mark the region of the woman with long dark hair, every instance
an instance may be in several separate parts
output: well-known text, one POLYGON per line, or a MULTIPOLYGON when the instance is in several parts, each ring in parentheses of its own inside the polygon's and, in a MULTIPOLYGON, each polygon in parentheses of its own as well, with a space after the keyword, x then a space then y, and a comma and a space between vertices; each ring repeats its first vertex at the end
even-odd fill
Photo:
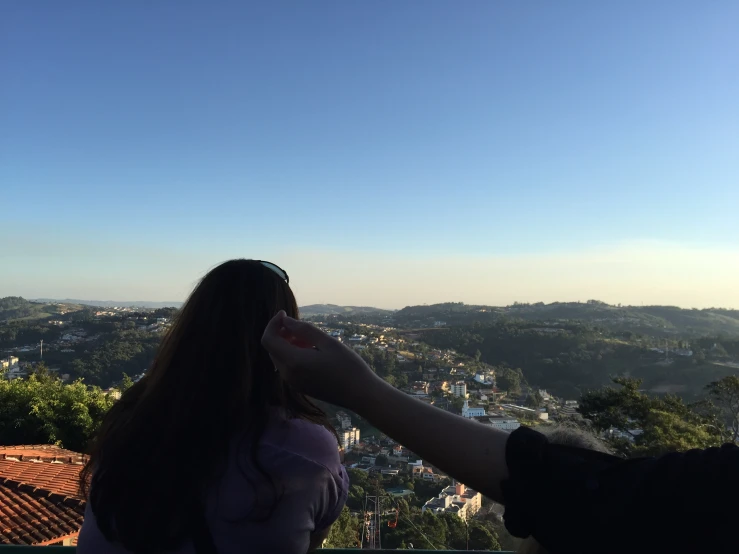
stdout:
POLYGON ((303 395, 294 391, 280 376, 260 340, 269 320, 281 310, 297 319, 298 308, 285 271, 272 263, 252 260, 230 260, 210 271, 194 290, 163 339, 155 359, 143 378, 127 390, 106 416, 79 482, 88 500, 85 522, 79 537, 78 552, 99 554, 176 552, 201 554, 257 552, 306 552, 320 544, 345 503, 349 480, 339 460, 337 439, 323 412, 303 395))

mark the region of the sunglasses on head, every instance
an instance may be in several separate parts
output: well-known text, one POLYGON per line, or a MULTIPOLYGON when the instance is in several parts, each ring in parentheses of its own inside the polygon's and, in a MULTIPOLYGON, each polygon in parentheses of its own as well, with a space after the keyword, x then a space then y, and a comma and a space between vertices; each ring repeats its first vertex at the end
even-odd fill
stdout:
POLYGON ((261 264, 271 270, 287 283, 289 284, 289 278, 287 273, 281 268, 275 264, 267 261, 258 260, 261 264))

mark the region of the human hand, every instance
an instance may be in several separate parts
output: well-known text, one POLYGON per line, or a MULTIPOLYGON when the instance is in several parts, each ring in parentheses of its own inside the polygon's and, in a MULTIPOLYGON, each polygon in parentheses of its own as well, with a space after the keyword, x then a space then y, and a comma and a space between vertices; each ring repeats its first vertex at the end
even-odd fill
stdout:
POLYGON ((352 409, 372 384, 382 382, 362 359, 352 350, 309 323, 296 320, 287 316, 284 311, 280 311, 270 322, 266 328, 262 338, 262 344, 271 357, 282 378, 296 390, 315 398, 352 409))

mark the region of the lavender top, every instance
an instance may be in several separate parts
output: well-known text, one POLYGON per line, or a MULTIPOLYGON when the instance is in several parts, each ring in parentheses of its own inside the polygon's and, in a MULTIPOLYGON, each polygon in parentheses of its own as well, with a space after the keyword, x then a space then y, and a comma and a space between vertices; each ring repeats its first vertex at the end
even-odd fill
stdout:
MULTIPOLYGON (((262 438, 258 456, 264 468, 270 473, 282 494, 270 518, 265 521, 249 521, 248 516, 255 499, 255 493, 243 473, 243 468, 252 468, 248 443, 244 440, 235 440, 227 470, 219 484, 209 495, 206 518, 219 554, 241 554, 245 552, 307 553, 310 534, 327 528, 337 519, 346 501, 349 487, 348 476, 340 462, 336 438, 324 427, 302 420, 277 419, 265 432, 262 438)), ((98 527, 88 501, 84 522, 79 536, 77 554, 130 554, 120 544, 107 542, 98 527)), ((192 544, 190 540, 173 554, 191 554, 195 552, 192 544)))

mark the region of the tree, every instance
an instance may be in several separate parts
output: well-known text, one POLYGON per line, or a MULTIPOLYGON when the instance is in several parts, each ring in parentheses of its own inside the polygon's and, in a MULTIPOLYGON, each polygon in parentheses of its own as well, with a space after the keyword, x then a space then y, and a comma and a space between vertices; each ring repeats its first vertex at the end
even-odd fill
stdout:
POLYGON ((609 441, 616 452, 625 456, 658 455, 672 451, 716 446, 721 443, 725 432, 718 421, 712 414, 687 405, 680 398, 668 395, 663 398, 652 397, 640 392, 641 380, 628 378, 612 378, 619 388, 607 387, 589 392, 582 396, 579 410, 583 417, 589 419, 596 430, 602 432, 619 431, 609 441))
POLYGON ((474 357, 475 361, 479 363, 482 355, 481 351, 478 348, 475 352, 474 357))
POLYGON ((381 454, 376 457, 376 465, 379 466, 387 466, 388 464, 388 457, 385 455, 381 454))
POLYGON ((117 388, 121 394, 125 393, 132 385, 133 387, 134 382, 129 375, 124 372, 123 377, 119 384, 117 388))
POLYGON ((727 439, 737 444, 739 437, 739 378, 734 374, 713 382, 706 386, 706 390, 718 409, 720 415, 726 423, 729 431, 727 439))
POLYGON ((511 393, 516 394, 520 392, 523 379, 523 377, 521 369, 502 368, 497 378, 497 382, 499 387, 511 393))
POLYGON ((80 380, 68 385, 53 377, 46 376, 42 378, 32 375, 27 379, 17 379, 10 381, 0 380, 0 444, 56 444, 72 450, 85 452, 89 441, 98 428, 104 415, 112 405, 114 400, 97 387, 89 388, 80 380))
POLYGON ((541 407, 543 399, 539 392, 535 391, 534 393, 527 396, 525 400, 525 406, 534 409, 541 407))
POLYGON ((462 397, 454 396, 451 400, 451 404, 455 412, 461 412, 462 408, 464 404, 464 400, 462 397))
POLYGON ((324 544, 324 548, 356 548, 359 544, 359 536, 360 522, 358 518, 352 515, 348 508, 344 506, 336 522, 332 525, 327 538, 324 544))
POLYGON ((501 550, 501 546, 497 536, 494 531, 487 526, 482 521, 472 520, 468 524, 469 542, 468 540, 469 550, 474 550, 497 551, 501 550))
POLYGON ((403 388, 407 387, 408 383, 408 378, 406 373, 401 373, 397 375, 396 374, 396 379, 395 383, 397 388, 403 388))

